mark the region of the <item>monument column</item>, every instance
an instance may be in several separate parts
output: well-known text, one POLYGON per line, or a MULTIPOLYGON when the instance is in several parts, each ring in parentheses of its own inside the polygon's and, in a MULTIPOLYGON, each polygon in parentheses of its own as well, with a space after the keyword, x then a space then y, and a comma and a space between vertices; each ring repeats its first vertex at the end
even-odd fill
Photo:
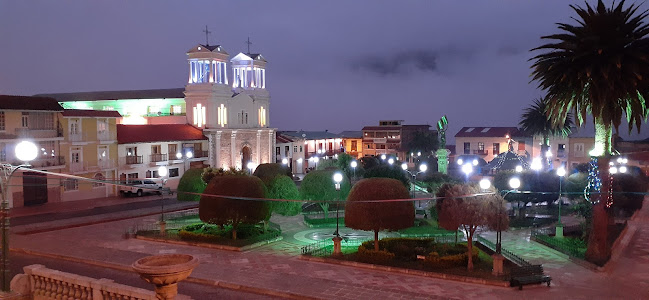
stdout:
MULTIPOLYGON (((229 165, 236 168, 237 164, 236 153, 237 155, 238 151, 236 151, 236 131, 232 131, 231 134, 231 161, 229 165)), ((241 169, 245 168, 245 166, 241 166, 241 169)))

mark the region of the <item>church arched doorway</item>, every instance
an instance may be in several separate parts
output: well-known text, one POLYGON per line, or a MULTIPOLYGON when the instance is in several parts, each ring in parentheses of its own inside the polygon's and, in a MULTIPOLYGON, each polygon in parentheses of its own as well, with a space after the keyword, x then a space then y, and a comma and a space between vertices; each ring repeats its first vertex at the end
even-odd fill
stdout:
POLYGON ((241 165, 243 170, 244 169, 247 168, 247 164, 251 161, 251 150, 249 146, 244 146, 241 151, 242 163, 241 165))

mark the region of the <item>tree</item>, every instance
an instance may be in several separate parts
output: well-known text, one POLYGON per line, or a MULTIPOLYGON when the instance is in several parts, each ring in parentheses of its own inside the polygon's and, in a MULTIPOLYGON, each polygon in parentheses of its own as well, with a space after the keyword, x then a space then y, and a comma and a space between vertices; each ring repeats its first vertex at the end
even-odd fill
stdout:
POLYGON ((200 196, 199 194, 203 192, 207 185, 202 181, 201 175, 204 169, 191 168, 186 170, 180 180, 177 189, 178 197, 177 197, 179 201, 200 201, 200 196))
POLYGON ((374 246, 376 251, 379 251, 378 232, 382 230, 398 230, 414 226, 414 204, 410 201, 363 202, 369 200, 382 200, 405 199, 409 199, 409 192, 398 180, 387 178, 371 178, 369 179, 364 179, 355 184, 348 197, 345 207, 345 226, 353 229, 374 231, 374 246))
POLYGON ((546 170, 549 165, 548 157, 544 154, 550 149, 550 137, 555 136, 566 137, 571 133, 572 121, 570 114, 568 114, 564 122, 559 124, 553 123, 551 118, 547 114, 547 101, 544 97, 539 99, 535 100, 533 104, 525 110, 519 123, 522 129, 526 134, 534 136, 538 135, 542 136, 541 156, 544 162, 542 167, 546 170))
POLYGON ((624 0, 607 8, 602 0, 598 0, 597 7, 591 7, 587 2, 585 8, 578 6, 569 6, 578 14, 577 25, 558 23, 561 33, 541 37, 553 41, 532 50, 544 52, 532 58, 533 80, 538 81, 539 87, 547 93, 549 114, 556 125, 564 122, 569 112, 574 110, 578 126, 583 123, 588 114, 592 115, 595 127, 595 148, 592 154, 596 156, 603 156, 598 159, 599 172, 602 179, 601 194, 594 193, 593 224, 586 256, 588 260, 601 264, 607 260, 610 253, 610 248, 607 243, 607 229, 608 217, 605 206, 609 198, 608 161, 612 151, 612 128, 618 132, 623 116, 626 116, 629 132, 635 127, 639 132, 642 122, 647 116, 646 100, 649 90, 649 61, 647 56, 649 52, 649 26, 644 21, 648 14, 646 10, 638 12, 638 5, 632 4, 624 9, 624 0))
POLYGON ((360 164, 361 164, 363 169, 368 170, 376 166, 380 165, 380 164, 379 160, 375 157, 367 156, 360 158, 360 164))
POLYGON ((329 207, 330 203, 338 199, 342 200, 346 198, 350 190, 350 180, 344 175, 341 184, 341 191, 336 191, 334 182, 333 181, 333 173, 341 171, 337 170, 318 170, 309 172, 304 178, 301 184, 300 191, 301 199, 307 201, 312 201, 317 202, 322 209, 326 220, 328 217, 329 207))
POLYGON ((430 131, 415 131, 412 136, 412 139, 408 143, 406 147, 409 153, 415 153, 420 152, 429 154, 437 150, 439 146, 439 142, 437 136, 432 134, 430 131))
MULTIPOLYGON (((287 176, 283 175, 278 175, 271 180, 266 186, 266 197, 270 199, 275 199, 296 200, 300 199, 300 194, 293 180, 287 176)), ((297 201, 270 201, 271 210, 273 213, 277 213, 283 216, 294 216, 300 213, 302 203, 297 201)))
POLYGON ((380 165, 367 170, 364 175, 364 178, 373 178, 377 177, 386 178, 390 178, 398 180, 404 184, 407 188, 409 185, 409 180, 404 171, 399 167, 391 165, 380 165))
POLYGON ((205 184, 209 184, 214 177, 231 176, 235 175, 242 176, 246 176, 249 174, 243 170, 239 170, 233 167, 229 168, 230 169, 216 168, 209 167, 202 170, 202 174, 201 176, 202 180, 205 184))
POLYGON ((440 226, 445 229, 456 231, 460 226, 464 231, 467 238, 467 253, 468 259, 467 270, 473 270, 472 248, 473 237, 476 230, 482 226, 490 226, 498 220, 498 212, 495 208, 503 202, 496 196, 491 194, 485 195, 476 195, 482 192, 476 185, 468 184, 446 184, 440 188, 437 196, 441 198, 437 201, 436 206, 439 216, 438 221, 440 226), (499 203, 492 204, 493 201, 499 201, 499 203))
POLYGON ((228 224, 232 225, 232 239, 237 239, 236 229, 240 223, 254 224, 266 219, 270 213, 269 204, 265 201, 233 199, 220 196, 248 197, 249 198, 263 198, 265 194, 264 186, 261 180, 254 176, 223 176, 216 180, 211 180, 200 199, 199 206, 199 216, 202 222, 223 226, 228 224))
POLYGON ((288 176, 289 178, 293 178, 293 175, 289 167, 285 165, 277 163, 266 163, 258 165, 253 174, 253 175, 258 177, 266 184, 277 176, 282 175, 288 176))

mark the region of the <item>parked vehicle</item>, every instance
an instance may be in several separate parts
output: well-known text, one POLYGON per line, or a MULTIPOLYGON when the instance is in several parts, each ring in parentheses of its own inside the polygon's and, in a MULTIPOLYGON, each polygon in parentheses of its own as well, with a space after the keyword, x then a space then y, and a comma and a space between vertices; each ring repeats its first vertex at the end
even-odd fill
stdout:
POLYGON ((142 179, 144 180, 137 179, 128 181, 127 186, 120 186, 120 191, 119 191, 122 196, 129 196, 133 195, 142 196, 147 193, 153 193, 162 194, 163 191, 168 191, 167 187, 163 190, 162 182, 158 182, 148 179, 142 179))

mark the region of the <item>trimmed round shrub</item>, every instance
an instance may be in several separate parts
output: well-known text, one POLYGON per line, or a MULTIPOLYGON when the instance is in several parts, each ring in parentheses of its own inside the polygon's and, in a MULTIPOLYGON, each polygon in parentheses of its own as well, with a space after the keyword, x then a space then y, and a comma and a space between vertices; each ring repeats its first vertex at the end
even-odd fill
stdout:
POLYGON ((377 200, 410 199, 409 192, 403 184, 397 180, 389 178, 371 178, 362 180, 355 184, 350 193, 347 199, 345 210, 345 226, 353 229, 374 231, 375 235, 375 250, 379 251, 378 238, 378 232, 382 230, 398 230, 414 226, 414 205, 412 201, 368 202, 362 201, 377 200))
POLYGON ((233 196, 238 197, 261 198, 265 197, 265 189, 263 183, 259 178, 252 176, 223 176, 217 180, 213 180, 209 183, 200 199, 199 208, 199 216, 201 220, 206 223, 220 225, 233 225, 232 238, 236 239, 237 226, 242 223, 250 224, 254 224, 267 219, 270 212, 270 207, 267 201, 245 200, 227 198, 218 196, 233 196))
MULTIPOLYGON (((283 175, 280 175, 273 178, 266 186, 266 197, 272 199, 277 199, 296 200, 300 199, 299 191, 293 180, 287 176, 283 175)), ((297 201, 270 201, 271 209, 272 213, 277 213, 284 216, 294 216, 301 212, 302 203, 297 201)))
POLYGON ((400 167, 388 165, 379 165, 365 171, 364 178, 390 178, 395 179, 401 182, 405 187, 409 187, 409 180, 404 171, 400 167))
POLYGON ((230 169, 216 168, 209 167, 204 169, 203 168, 202 179, 205 184, 209 184, 211 180, 215 177, 217 177, 237 175, 247 176, 248 172, 244 170, 240 170, 233 167, 228 168, 230 169))
POLYGON ((184 172, 183 176, 180 178, 177 190, 177 199, 180 201, 200 201, 200 195, 190 194, 191 193, 203 193, 203 192, 207 185, 203 181, 201 177, 203 169, 191 168, 184 172))
POLYGON ((274 178, 279 175, 284 175, 290 177, 288 178, 293 178, 293 174, 288 166, 278 163, 264 163, 266 164, 261 164, 257 167, 253 173, 253 175, 259 178, 266 184, 274 178))

